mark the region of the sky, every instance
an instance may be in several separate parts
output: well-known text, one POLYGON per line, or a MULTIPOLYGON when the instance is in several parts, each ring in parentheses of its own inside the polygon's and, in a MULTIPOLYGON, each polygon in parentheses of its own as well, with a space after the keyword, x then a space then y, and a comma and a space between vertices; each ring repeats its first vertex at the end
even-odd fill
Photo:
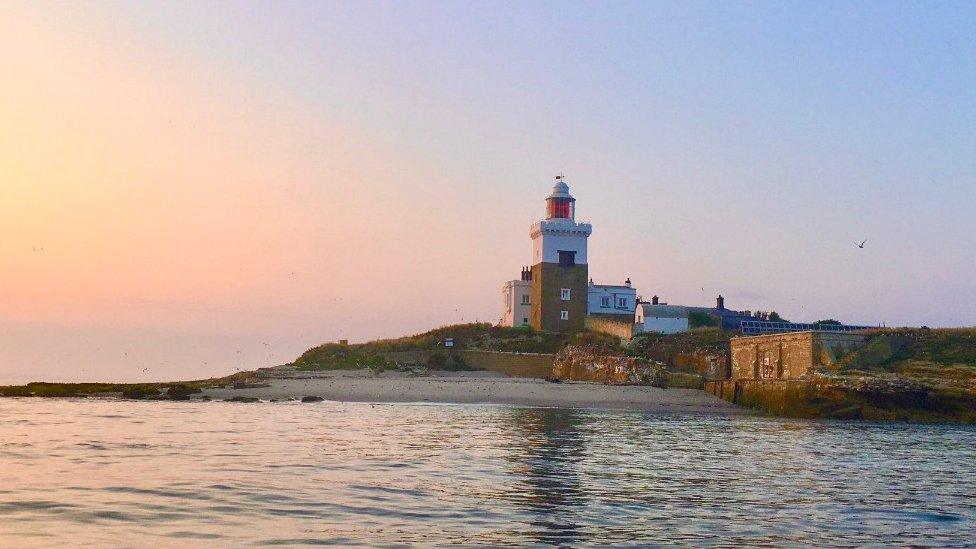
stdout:
POLYGON ((9 2, 0 5, 0 382, 105 380, 132 381, 203 377, 289 362, 308 347, 342 338, 357 341, 415 333, 450 323, 501 319, 500 285, 532 260, 528 226, 540 218, 555 175, 564 174, 577 201, 577 217, 592 222, 588 271, 599 284, 632 279, 640 294, 677 304, 709 305, 720 292, 731 309, 774 310, 794 322, 833 318, 854 324, 976 326, 976 4, 969 2, 413 2, 9 2))

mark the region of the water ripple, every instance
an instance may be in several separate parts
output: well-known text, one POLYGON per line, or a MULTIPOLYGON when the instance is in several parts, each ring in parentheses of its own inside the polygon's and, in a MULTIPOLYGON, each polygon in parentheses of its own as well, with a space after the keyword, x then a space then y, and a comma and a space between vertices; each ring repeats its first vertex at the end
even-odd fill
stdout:
POLYGON ((15 546, 118 545, 119 538, 136 547, 210 541, 222 545, 580 545, 818 545, 969 545, 976 536, 976 430, 966 427, 836 423, 732 417, 676 416, 628 412, 469 406, 351 404, 223 406, 212 404, 78 400, 0 399, 0 539, 15 546))

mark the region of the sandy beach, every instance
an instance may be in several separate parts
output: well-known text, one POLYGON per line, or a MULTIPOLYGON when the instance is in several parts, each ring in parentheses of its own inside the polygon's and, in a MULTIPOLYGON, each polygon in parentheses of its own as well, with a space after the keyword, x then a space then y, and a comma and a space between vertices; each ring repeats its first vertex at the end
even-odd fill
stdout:
POLYGON ((698 390, 686 389, 664 389, 647 386, 615 386, 592 383, 572 382, 553 383, 538 379, 516 378, 490 372, 436 373, 425 377, 396 372, 388 372, 378 375, 366 370, 318 372, 306 378, 269 379, 266 387, 240 388, 213 388, 204 390, 205 396, 223 400, 235 397, 255 397, 263 400, 296 398, 314 396, 333 401, 362 402, 477 403, 525 406, 639 410, 659 412, 721 414, 746 414, 750 412, 698 390))

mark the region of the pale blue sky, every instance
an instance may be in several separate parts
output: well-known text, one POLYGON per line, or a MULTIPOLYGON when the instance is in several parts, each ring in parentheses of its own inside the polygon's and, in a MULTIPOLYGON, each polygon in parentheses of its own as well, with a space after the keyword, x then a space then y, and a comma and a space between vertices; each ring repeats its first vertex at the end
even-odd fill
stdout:
MULTIPOLYGON (((833 317, 849 322, 942 326, 976 325, 976 9, 972 2, 764 2, 504 3, 144 2, 18 5, 7 13, 25 33, 77 53, 84 71, 109 67, 153 89, 180 90, 173 102, 140 106, 183 123, 180 136, 160 135, 163 145, 196 138, 206 146, 193 161, 213 167, 215 174, 194 176, 189 164, 171 185, 202 192, 219 180, 224 165, 206 160, 229 150, 257 164, 249 178, 245 162, 223 182, 265 198, 241 205, 224 202, 221 192, 191 199, 225 215, 260 219, 246 230, 268 241, 269 261, 306 277, 286 280, 241 266, 240 290, 209 302, 191 287, 161 296, 140 285, 138 311, 108 295, 84 325, 0 310, 20 349, 8 362, 40 364, 39 372, 73 376, 61 364, 77 360, 108 376, 128 371, 128 361, 74 348, 71 341, 99 340, 99 348, 141 347, 147 362, 171 364, 155 378, 203 369, 212 373, 282 362, 305 348, 329 339, 394 336, 464 319, 496 320, 502 314, 498 287, 531 260, 527 226, 541 215, 553 175, 564 172, 578 201, 578 215, 593 223, 589 270, 598 282, 619 282, 629 275, 646 297, 656 293, 672 303, 707 305, 721 291, 732 308, 773 309, 798 322, 833 317), (46 352, 39 342, 64 333, 64 348, 46 352), (212 114, 214 130, 197 129, 193 118, 212 114), (271 357, 258 340, 272 340, 278 353, 271 357)), ((18 53, 12 40, 7 53, 55 59, 58 50, 43 47, 18 53)), ((151 135, 156 127, 146 121, 139 135, 151 135)), ((155 161, 174 170, 170 156, 155 161)), ((217 248, 227 236, 209 235, 217 248)))

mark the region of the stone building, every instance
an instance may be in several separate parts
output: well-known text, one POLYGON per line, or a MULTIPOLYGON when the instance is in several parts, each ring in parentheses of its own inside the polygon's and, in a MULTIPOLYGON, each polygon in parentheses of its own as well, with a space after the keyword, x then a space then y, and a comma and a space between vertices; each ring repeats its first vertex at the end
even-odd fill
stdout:
POLYGON ((735 380, 740 379, 798 379, 808 374, 818 365, 831 366, 840 358, 852 350, 862 346, 866 340, 866 336, 855 333, 842 333, 810 331, 733 338, 731 342, 731 378, 735 380))
POLYGON ((502 292, 504 307, 502 325, 516 327, 530 325, 532 284, 531 283, 531 269, 523 267, 520 279, 506 282, 502 288, 502 292))
POLYGON ((633 317, 637 301, 637 292, 629 278, 621 285, 613 285, 595 284, 591 278, 588 285, 587 306, 587 315, 606 315, 610 318, 627 319, 633 317))
POLYGON ((634 319, 637 333, 649 333, 653 332, 665 334, 671 334, 689 331, 689 313, 687 307, 664 304, 659 304, 655 295, 651 303, 642 303, 637 306, 634 319))

